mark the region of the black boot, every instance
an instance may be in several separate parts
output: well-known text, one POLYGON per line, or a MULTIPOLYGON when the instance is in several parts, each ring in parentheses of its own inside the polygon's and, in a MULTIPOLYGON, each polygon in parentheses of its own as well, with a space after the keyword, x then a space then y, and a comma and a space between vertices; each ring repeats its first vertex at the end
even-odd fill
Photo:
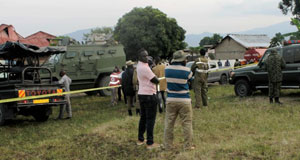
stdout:
POLYGON ((270 97, 269 100, 271 105, 273 102, 273 98, 270 97))
POLYGON ((275 103, 282 105, 280 104, 283 104, 279 101, 279 97, 275 97, 275 103))
POLYGON ((128 111, 129 116, 132 116, 132 112, 133 111, 129 110, 128 111))
POLYGON ((159 105, 159 113, 162 113, 163 111, 162 107, 163 106, 159 105))
POLYGON ((136 109, 136 115, 139 115, 140 113, 140 109, 136 109))

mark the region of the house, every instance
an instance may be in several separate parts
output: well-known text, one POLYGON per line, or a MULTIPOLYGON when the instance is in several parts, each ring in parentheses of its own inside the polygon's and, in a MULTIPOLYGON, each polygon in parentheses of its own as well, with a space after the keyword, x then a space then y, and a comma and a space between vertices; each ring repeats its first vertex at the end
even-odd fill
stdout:
POLYGON ((270 44, 270 38, 266 35, 256 35, 236 34, 229 34, 221 40, 221 42, 214 47, 216 59, 243 59, 244 57, 245 52, 250 49, 257 48, 255 49, 263 48, 267 48, 270 44))
POLYGON ((56 36, 50 34, 42 31, 38 31, 40 32, 37 32, 29 36, 28 36, 24 39, 20 39, 20 42, 27 44, 36 45, 34 46, 43 47, 50 46, 50 42, 51 40, 56 38, 56 36))
POLYGON ((23 39, 23 37, 16 32, 14 27, 11 25, 1 24, 0 27, 0 44, 2 44, 6 42, 7 41, 11 41, 15 42, 19 40, 19 39, 23 39))
POLYGON ((0 26, 0 44, 2 44, 6 42, 7 41, 17 42, 18 41, 25 44, 36 45, 34 46, 43 47, 50 46, 50 42, 51 40, 56 38, 56 36, 50 34, 42 31, 40 31, 31 35, 26 37, 27 38, 22 37, 21 35, 17 33, 15 29, 12 25, 2 24, 0 26))

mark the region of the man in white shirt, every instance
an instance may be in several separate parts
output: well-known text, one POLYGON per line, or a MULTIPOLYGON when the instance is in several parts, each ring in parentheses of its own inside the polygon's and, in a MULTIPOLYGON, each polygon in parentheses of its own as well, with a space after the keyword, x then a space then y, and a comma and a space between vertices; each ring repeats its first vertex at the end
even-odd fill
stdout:
MULTIPOLYGON (((66 94, 65 97, 67 101, 67 104, 65 105, 61 105, 60 107, 60 111, 59 115, 57 119, 63 119, 63 113, 65 108, 66 108, 67 114, 67 118, 65 119, 70 119, 72 116, 72 112, 70 99, 70 95, 68 94, 66 94)), ((65 92, 69 92, 70 90, 70 85, 72 82, 72 80, 67 76, 65 71, 61 71, 60 74, 61 78, 62 77, 59 81, 59 84, 63 84, 65 89, 65 92)))

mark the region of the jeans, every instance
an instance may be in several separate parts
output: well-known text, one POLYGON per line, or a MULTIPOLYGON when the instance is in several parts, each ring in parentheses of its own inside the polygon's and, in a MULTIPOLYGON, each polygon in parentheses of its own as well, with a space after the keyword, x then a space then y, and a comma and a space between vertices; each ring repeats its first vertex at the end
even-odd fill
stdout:
POLYGON ((155 122, 156 117, 157 103, 157 96, 155 95, 138 95, 139 101, 140 102, 141 114, 139 123, 138 138, 139 141, 144 141, 144 134, 147 130, 147 145, 151 145, 154 143, 154 139, 153 135, 155 122))

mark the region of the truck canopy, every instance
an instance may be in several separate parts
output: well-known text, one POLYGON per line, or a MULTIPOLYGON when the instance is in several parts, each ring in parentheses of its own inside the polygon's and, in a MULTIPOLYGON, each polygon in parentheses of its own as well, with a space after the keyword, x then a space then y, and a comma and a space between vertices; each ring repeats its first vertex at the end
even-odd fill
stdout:
POLYGON ((3 59, 13 59, 17 58, 34 57, 40 57, 49 56, 53 54, 57 54, 66 52, 67 51, 63 48, 49 47, 42 47, 40 48, 36 46, 24 44, 19 42, 12 42, 8 41, 5 43, 0 45, 0 58, 3 59))

